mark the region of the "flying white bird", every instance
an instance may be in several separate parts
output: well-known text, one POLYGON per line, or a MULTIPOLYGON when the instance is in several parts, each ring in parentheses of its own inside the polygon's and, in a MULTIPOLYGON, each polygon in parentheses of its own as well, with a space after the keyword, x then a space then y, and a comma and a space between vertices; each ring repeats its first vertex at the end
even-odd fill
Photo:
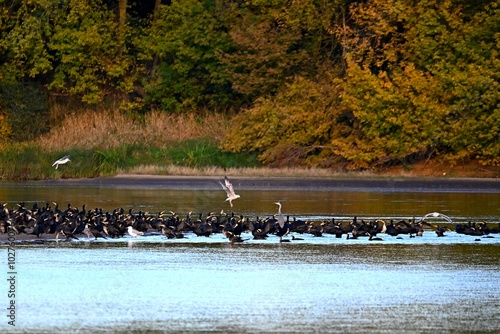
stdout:
POLYGON ((219 181, 220 184, 227 194, 227 199, 224 201, 229 201, 231 207, 233 207, 232 201, 236 199, 240 198, 240 195, 235 194, 233 186, 230 182, 226 175, 224 178, 225 184, 221 184, 223 183, 219 181))
POLYGON ((424 221, 425 219, 430 217, 435 218, 439 217, 443 218, 450 223, 453 223, 452 219, 449 217, 445 215, 438 212, 433 212, 425 215, 420 219, 420 221, 424 221))
POLYGON ((127 229, 128 233, 133 237, 138 237, 136 236, 142 235, 140 236, 144 235, 144 233, 135 229, 131 226, 128 226, 127 229))
POLYGON ((65 164, 70 161, 69 157, 71 157, 68 155, 66 156, 65 156, 59 159, 52 164, 52 166, 55 166, 55 169, 58 169, 58 166, 64 164, 65 164))

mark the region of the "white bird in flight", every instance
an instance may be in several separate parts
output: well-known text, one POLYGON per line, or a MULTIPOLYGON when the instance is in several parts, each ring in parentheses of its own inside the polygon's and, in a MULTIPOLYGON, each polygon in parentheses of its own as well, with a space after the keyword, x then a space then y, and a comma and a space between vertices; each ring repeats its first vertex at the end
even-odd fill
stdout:
POLYGON ((424 221, 426 218, 431 217, 435 218, 440 217, 444 218, 444 219, 450 223, 453 223, 452 219, 449 217, 441 213, 437 212, 433 212, 425 215, 420 219, 420 221, 424 221))
POLYGON ((52 166, 55 166, 55 169, 58 169, 58 166, 64 164, 65 164, 70 161, 69 155, 68 155, 66 156, 65 156, 59 159, 52 164, 52 166))
POLYGON ((224 201, 229 201, 231 207, 233 207, 232 201, 236 199, 240 198, 240 195, 235 194, 233 186, 227 177, 226 175, 224 178, 225 184, 221 184, 223 183, 219 181, 220 184, 227 194, 227 199, 224 201))

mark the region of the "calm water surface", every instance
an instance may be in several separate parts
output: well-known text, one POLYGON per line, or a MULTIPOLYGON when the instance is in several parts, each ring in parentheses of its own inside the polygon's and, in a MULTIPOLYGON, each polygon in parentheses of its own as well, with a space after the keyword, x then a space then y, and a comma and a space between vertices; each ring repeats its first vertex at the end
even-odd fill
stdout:
MULTIPOLYGON (((283 205, 283 213, 299 217, 323 218, 328 217, 420 217, 429 212, 440 211, 456 220, 479 220, 500 221, 500 182, 495 182, 498 186, 495 191, 483 192, 458 192, 426 190, 395 191, 389 187, 380 189, 352 189, 314 190, 292 189, 266 190, 245 188, 245 181, 234 185, 241 198, 235 201, 233 211, 238 214, 253 216, 276 214, 277 207, 274 202, 281 201, 283 205)), ((20 202, 26 202, 28 206, 36 202, 40 204, 56 202, 63 208, 69 204, 79 207, 86 203, 88 210, 97 207, 109 210, 122 207, 126 210, 131 209, 147 211, 153 214, 163 210, 184 213, 191 211, 195 214, 221 210, 232 211, 225 201, 226 195, 215 179, 209 187, 183 187, 177 190, 171 187, 155 186, 142 187, 138 185, 132 186, 99 186, 99 184, 81 185, 76 184, 65 185, 35 182, 15 183, 0 183, 0 202, 14 206, 20 202)))
POLYGON ((432 244, 424 245, 288 244, 252 244, 232 246, 224 243, 142 243, 134 240, 129 243, 63 243, 50 246, 18 246, 19 295, 18 328, 28 332, 72 332, 113 331, 216 332, 298 332, 500 332, 500 297, 497 292, 500 279, 500 248, 498 244, 432 244))
MULTIPOLYGON (((372 244, 366 240, 337 239, 332 236, 317 238, 306 236, 300 242, 279 244, 275 238, 256 242, 247 234, 243 244, 231 245, 220 235, 198 238, 192 235, 181 241, 154 236, 97 241, 48 242, 42 245, 16 242, 17 295, 16 331, 6 323, 7 289, 3 288, 0 300, 3 311, 0 331, 30 333, 150 332, 315 333, 357 332, 362 333, 500 332, 500 234, 490 238, 478 238, 450 233, 441 239, 429 231, 421 238, 395 238, 383 236, 384 241, 372 244)), ((284 213, 295 216, 314 217, 418 217, 428 212, 439 211, 459 220, 500 222, 499 193, 460 193, 359 191, 241 190, 242 199, 235 201, 235 212, 247 215, 269 215, 276 212, 275 200, 282 200, 284 213)), ((221 190, 202 189, 194 190, 41 186, 37 183, 3 184, 0 190, 0 201, 13 205, 21 201, 40 204, 55 201, 62 205, 97 207, 109 210, 119 207, 156 212, 162 210, 205 212, 230 209, 221 190)), ((1 266, 5 281, 7 274, 6 246, 2 244, 1 266)))

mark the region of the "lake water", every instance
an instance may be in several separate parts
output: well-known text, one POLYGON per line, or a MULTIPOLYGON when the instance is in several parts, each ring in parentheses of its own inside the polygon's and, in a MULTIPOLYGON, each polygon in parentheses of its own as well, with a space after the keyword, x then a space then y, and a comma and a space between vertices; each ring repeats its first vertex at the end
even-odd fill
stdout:
MULTIPOLYGON (((319 238, 302 234, 304 240, 280 244, 275 236, 262 241, 252 240, 251 234, 242 234, 246 242, 231 245, 219 234, 209 238, 190 235, 185 239, 169 240, 159 235, 90 241, 86 237, 70 242, 15 242, 16 298, 16 328, 7 324, 8 286, 2 284, 0 329, 1 333, 118 333, 196 332, 245 333, 331 333, 348 332, 371 333, 428 333, 432 332, 477 333, 500 333, 500 234, 480 238, 448 232, 446 237, 439 238, 430 230, 419 238, 381 236, 384 241, 370 242, 366 239, 350 240, 327 235, 319 238)), ((493 225, 500 221, 500 192, 405 191, 359 189, 355 190, 247 189, 242 181, 240 193, 243 197, 234 202, 234 212, 250 216, 266 216, 276 212, 275 201, 282 201, 284 214, 315 219, 335 217, 348 220, 354 217, 420 217, 428 212, 439 211, 458 221, 486 221, 493 225)), ((0 202, 13 206, 19 202, 34 203, 57 202, 64 208, 69 202, 74 206, 100 207, 110 211, 118 207, 149 211, 172 210, 180 213, 231 210, 220 188, 173 189, 169 187, 113 186, 27 182, 23 183, 3 183, 0 192, 0 202)), ((0 244, 2 248, 0 264, 6 283, 8 273, 6 244, 0 244)))
POLYGON ((406 181, 357 182, 341 180, 338 183, 326 180, 318 180, 305 183, 275 180, 260 182, 244 179, 237 179, 233 181, 237 193, 241 195, 241 199, 236 200, 232 209, 225 200, 226 196, 216 178, 144 179, 135 180, 128 178, 107 178, 103 179, 63 180, 15 183, 0 183, 0 202, 13 207, 20 202, 25 202, 27 206, 56 202, 64 209, 69 204, 80 208, 85 203, 88 209, 99 207, 110 211, 116 208, 142 210, 154 214, 160 211, 173 211, 179 214, 192 211, 193 214, 224 211, 249 216, 263 216, 275 214, 278 207, 273 203, 282 201, 284 214, 313 219, 336 217, 352 219, 353 216, 364 217, 381 217, 418 218, 427 213, 437 211, 445 214, 457 221, 479 220, 492 221, 500 221, 500 180, 477 182, 458 187, 453 187, 453 180, 444 181, 428 181, 415 183, 409 187, 405 187, 406 181))

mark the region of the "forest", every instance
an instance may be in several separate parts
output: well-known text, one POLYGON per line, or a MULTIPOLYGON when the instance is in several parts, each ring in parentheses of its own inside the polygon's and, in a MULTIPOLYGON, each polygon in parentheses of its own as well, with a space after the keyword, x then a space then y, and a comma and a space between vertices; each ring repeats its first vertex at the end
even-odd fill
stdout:
POLYGON ((221 151, 229 153, 248 152, 256 155, 260 163, 267 166, 341 167, 346 170, 359 170, 380 166, 406 164, 437 158, 453 163, 474 160, 485 166, 500 166, 500 0, 158 0, 154 1, 106 0, 0 0, 0 148, 7 148, 15 143, 34 141, 61 124, 61 119, 82 110, 93 112, 112 110, 139 119, 153 112, 171 115, 224 115, 229 123, 218 144, 221 151))

